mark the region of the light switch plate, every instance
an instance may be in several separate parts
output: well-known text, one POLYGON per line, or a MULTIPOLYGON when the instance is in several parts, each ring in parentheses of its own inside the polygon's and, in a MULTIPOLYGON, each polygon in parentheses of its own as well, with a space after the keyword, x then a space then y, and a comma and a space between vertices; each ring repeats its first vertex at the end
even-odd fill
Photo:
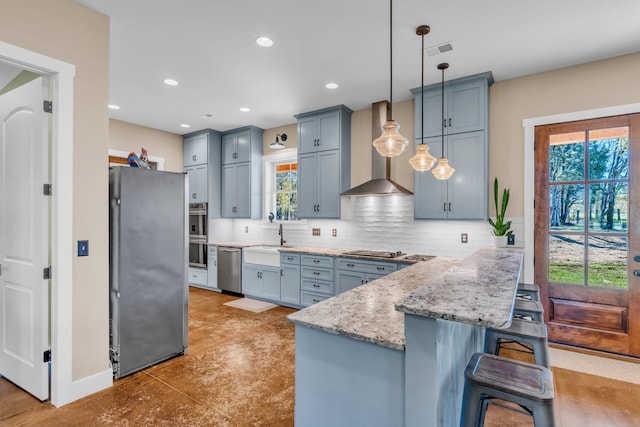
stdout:
POLYGON ((507 244, 510 245, 515 245, 515 235, 511 234, 513 235, 509 235, 507 239, 507 244))
POLYGON ((320 228, 313 228, 312 231, 312 236, 320 236, 320 228))
POLYGON ((465 244, 468 243, 468 234, 466 233, 461 233, 461 243, 465 244))
POLYGON ((89 249, 88 246, 88 240, 78 240, 77 245, 77 252, 79 257, 82 256, 88 256, 89 249))
POLYGON ((335 229, 332 229, 332 236, 335 237, 337 236, 337 229, 333 228, 335 229))

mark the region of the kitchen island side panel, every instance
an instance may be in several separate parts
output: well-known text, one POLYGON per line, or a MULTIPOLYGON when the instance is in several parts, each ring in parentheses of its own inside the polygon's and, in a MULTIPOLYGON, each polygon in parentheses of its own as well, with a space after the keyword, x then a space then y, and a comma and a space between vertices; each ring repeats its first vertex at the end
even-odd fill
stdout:
POLYGON ((350 427, 354 426, 383 427, 403 425, 404 377, 404 352, 302 326, 296 324, 295 409, 295 425, 310 427, 350 427))

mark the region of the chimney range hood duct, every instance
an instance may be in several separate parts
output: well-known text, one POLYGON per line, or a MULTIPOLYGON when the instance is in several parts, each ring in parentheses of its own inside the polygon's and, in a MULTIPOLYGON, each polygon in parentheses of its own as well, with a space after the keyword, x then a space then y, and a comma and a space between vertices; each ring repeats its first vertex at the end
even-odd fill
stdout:
MULTIPOLYGON (((372 179, 341 194, 341 196, 375 196, 398 195, 412 195, 413 193, 390 179, 390 173, 391 159, 381 156, 372 144, 372 179)), ((387 121, 388 115, 388 101, 381 101, 372 104, 372 140, 378 137, 382 134, 382 126, 387 121)))

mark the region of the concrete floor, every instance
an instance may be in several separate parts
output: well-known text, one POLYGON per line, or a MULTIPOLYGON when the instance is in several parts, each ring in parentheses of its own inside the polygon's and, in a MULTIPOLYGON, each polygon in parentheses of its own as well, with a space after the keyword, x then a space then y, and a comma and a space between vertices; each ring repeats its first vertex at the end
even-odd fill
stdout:
MULTIPOLYGON (((236 298, 191 287, 189 306, 189 353, 115 381, 113 387, 60 408, 38 401, 0 377, 0 426, 35 426, 50 425, 73 426, 200 426, 292 426, 294 405, 294 327, 284 319, 293 309, 278 307, 258 314, 222 305, 236 298)), ((640 425, 640 385, 578 372, 563 368, 553 367, 556 394, 555 407, 557 425, 564 427, 620 427, 640 425)), ((486 426, 533 426, 529 417, 492 405, 487 414, 486 426)))

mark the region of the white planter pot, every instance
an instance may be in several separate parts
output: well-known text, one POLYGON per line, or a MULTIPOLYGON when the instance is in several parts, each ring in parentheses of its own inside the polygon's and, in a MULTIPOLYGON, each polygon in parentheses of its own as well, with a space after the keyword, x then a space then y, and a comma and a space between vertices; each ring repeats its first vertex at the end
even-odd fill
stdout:
POLYGON ((495 247, 502 248, 507 247, 508 236, 491 236, 493 241, 493 246, 495 247))

